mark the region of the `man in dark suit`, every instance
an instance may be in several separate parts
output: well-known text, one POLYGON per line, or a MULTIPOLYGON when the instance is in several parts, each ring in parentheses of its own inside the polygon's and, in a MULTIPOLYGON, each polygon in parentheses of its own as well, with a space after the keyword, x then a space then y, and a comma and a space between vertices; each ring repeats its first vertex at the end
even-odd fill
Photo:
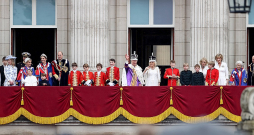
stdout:
MULTIPOLYGON (((20 69, 25 66, 25 59, 30 57, 32 55, 28 52, 24 52, 22 53, 23 59, 23 61, 18 63, 17 64, 17 73, 19 73, 20 69)), ((33 65, 32 64, 32 66, 33 66, 33 65)))
POLYGON ((254 54, 252 57, 252 62, 248 67, 248 85, 253 86, 254 86, 254 71, 253 73, 254 67, 254 54))
POLYGON ((63 52, 59 51, 57 57, 58 55, 58 59, 51 62, 52 66, 52 69, 53 67, 56 74, 53 76, 55 76, 53 86, 68 86, 68 78, 70 69, 69 66, 69 61, 67 59, 63 59, 63 52))
POLYGON ((3 86, 5 79, 4 70, 4 66, 8 65, 7 64, 7 60, 6 62, 5 57, 6 59, 5 55, 2 59, 2 61, 3 65, 1 66, 0 67, 1 80, 0 83, 1 81, 1 86, 3 86))

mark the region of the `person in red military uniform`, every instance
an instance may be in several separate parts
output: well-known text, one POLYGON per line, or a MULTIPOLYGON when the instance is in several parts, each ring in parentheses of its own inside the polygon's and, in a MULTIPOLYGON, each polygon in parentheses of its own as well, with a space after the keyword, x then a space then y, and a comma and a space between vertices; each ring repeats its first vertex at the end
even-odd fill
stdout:
POLYGON ((164 79, 168 79, 168 86, 177 86, 178 79, 180 78, 179 70, 177 68, 173 68, 175 67, 175 61, 173 60, 171 60, 170 63, 171 68, 169 68, 165 71, 164 78, 164 79))
POLYGON ((111 59, 109 60, 110 62, 110 68, 109 66, 106 70, 106 85, 113 86, 119 86, 119 82, 120 76, 119 68, 117 67, 115 67, 115 59, 111 59))
POLYGON ((105 73, 101 71, 102 67, 102 64, 100 63, 99 62, 96 66, 97 70, 98 71, 94 73, 94 78, 95 76, 94 81, 94 86, 105 86, 106 76, 106 74, 105 73))
POLYGON ((93 73, 89 71, 89 65, 88 64, 84 64, 83 67, 84 68, 83 77, 82 85, 85 86, 92 86, 92 85, 94 82, 94 77, 93 73))
POLYGON ((73 69, 69 74, 68 81, 68 85, 71 86, 77 86, 81 85, 82 79, 83 81, 83 76, 81 72, 77 70, 77 64, 76 63, 72 63, 72 69, 73 69))
POLYGON ((210 69, 207 70, 206 81, 206 86, 213 86, 217 85, 218 80, 219 76, 219 71, 218 70, 214 68, 215 64, 215 63, 216 62, 212 61, 208 63, 208 68, 210 69))

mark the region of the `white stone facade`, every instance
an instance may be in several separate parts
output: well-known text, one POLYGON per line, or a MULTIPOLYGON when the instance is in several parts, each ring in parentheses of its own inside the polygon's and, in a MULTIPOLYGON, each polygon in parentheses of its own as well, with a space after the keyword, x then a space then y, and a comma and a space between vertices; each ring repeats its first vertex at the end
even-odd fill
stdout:
MULTIPOLYGON (((84 63, 90 64, 93 69, 95 69, 95 65, 100 62, 105 67, 109 65, 108 60, 110 58, 116 58, 116 66, 123 67, 125 60, 124 56, 127 52, 129 43, 128 44, 127 7, 127 0, 56 0, 57 20, 57 51, 63 51, 64 57, 69 59, 72 62, 77 62, 81 70, 84 63)), ((192 67, 199 62, 202 57, 206 57, 209 60, 214 60, 214 55, 221 52, 224 56, 224 61, 228 63, 230 72, 235 66, 235 61, 240 60, 244 60, 247 67, 247 37, 246 14, 233 14, 229 13, 227 0, 175 0, 174 3, 175 10, 174 21, 174 57, 178 69, 182 70, 182 64, 186 62, 192 67)), ((0 57, 10 54, 11 50, 10 6, 9 0, 0 0, 0 57)))

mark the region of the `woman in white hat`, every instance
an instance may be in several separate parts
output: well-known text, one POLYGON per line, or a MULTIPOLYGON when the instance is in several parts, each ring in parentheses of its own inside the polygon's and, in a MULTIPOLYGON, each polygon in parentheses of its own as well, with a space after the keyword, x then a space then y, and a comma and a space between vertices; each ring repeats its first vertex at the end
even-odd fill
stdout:
POLYGON ((243 68, 243 62, 241 61, 237 61, 236 64, 236 68, 234 69, 233 70, 231 74, 230 80, 230 84, 232 85, 239 86, 247 86, 247 78, 248 78, 246 70, 243 68))
POLYGON ((7 55, 9 56, 6 56, 6 60, 8 61, 8 65, 5 67, 4 72, 6 79, 5 78, 4 86, 16 86, 16 82, 15 81, 17 77, 17 67, 15 66, 15 62, 13 61, 17 58, 11 55, 7 55))
POLYGON ((18 81, 20 86, 24 86, 24 82, 21 81, 26 79, 25 78, 28 76, 28 69, 32 71, 32 75, 35 76, 35 71, 33 67, 31 66, 32 64, 32 59, 28 58, 27 57, 24 61, 26 65, 20 69, 20 70, 17 76, 17 83, 18 81))
POLYGON ((152 55, 152 56, 149 57, 149 66, 145 68, 144 72, 143 72, 145 80, 145 86, 160 86, 161 79, 160 72, 159 68, 157 67, 156 66, 156 57, 152 55))

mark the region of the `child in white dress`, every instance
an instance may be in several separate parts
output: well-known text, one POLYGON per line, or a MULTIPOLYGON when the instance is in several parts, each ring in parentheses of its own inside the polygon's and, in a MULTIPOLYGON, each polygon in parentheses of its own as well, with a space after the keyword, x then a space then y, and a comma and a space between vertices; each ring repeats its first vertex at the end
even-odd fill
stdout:
POLYGON ((28 69, 27 72, 28 76, 24 79, 22 77, 22 83, 26 86, 37 86, 38 82, 36 77, 31 74, 33 73, 32 69, 28 69))

